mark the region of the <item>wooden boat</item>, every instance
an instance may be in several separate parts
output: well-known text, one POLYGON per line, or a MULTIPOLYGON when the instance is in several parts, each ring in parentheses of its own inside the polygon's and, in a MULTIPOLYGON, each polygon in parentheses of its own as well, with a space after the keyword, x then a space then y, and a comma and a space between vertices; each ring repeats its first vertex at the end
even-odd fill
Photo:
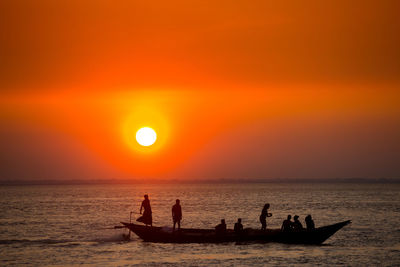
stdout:
POLYGON ((307 230, 296 232, 283 232, 279 229, 267 229, 266 231, 251 229, 252 228, 245 229, 241 234, 237 234, 232 230, 228 230, 223 234, 216 234, 215 230, 211 229, 183 229, 173 232, 170 228, 138 225, 133 223, 128 223, 120 222, 126 227, 142 239, 147 242, 172 243, 212 243, 235 242, 259 242, 263 243, 268 242, 273 242, 293 244, 321 244, 343 227, 352 222, 349 220, 330 225, 321 227, 308 231, 307 230))

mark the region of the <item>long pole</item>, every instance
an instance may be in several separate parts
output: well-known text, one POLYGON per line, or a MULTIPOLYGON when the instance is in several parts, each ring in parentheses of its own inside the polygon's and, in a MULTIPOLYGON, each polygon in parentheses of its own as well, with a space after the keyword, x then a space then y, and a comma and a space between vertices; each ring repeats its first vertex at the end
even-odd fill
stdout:
MULTIPOLYGON (((128 240, 130 240, 131 231, 129 227, 128 240)), ((133 213, 134 213, 132 210, 130 213, 130 221, 129 221, 131 225, 132 212, 133 213)))

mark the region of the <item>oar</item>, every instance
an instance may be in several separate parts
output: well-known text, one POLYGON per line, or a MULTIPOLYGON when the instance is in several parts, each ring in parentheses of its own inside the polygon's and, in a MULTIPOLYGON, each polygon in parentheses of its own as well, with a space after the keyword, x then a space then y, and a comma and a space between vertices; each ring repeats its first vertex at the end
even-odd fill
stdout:
MULTIPOLYGON (((129 230, 128 235, 125 236, 124 234, 123 236, 126 240, 130 240, 131 232, 130 228, 128 228, 129 230)), ((131 211, 130 214, 130 219, 129 223, 131 223, 132 219, 132 214, 139 214, 139 213, 131 211)), ((124 225, 123 227, 125 227, 124 225)))
MULTIPOLYGON (((131 230, 129 227, 128 240, 130 240, 131 230)), ((130 213, 130 222, 131 224, 132 213, 136 213, 132 211, 130 213)))
POLYGON ((126 226, 116 226, 112 227, 108 227, 102 228, 98 228, 99 230, 114 229, 126 228, 126 226))

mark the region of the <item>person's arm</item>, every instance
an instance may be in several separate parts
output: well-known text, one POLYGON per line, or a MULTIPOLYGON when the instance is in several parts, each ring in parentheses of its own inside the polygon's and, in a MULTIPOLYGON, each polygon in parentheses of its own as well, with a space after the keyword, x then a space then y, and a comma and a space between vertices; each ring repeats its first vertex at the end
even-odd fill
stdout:
POLYGON ((142 214, 143 202, 142 203, 140 209, 140 214, 142 214))

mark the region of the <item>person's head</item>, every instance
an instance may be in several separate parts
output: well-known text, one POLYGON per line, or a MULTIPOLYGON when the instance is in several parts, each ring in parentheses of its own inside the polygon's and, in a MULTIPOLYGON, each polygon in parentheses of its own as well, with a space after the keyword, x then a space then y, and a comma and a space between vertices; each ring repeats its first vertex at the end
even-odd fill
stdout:
POLYGON ((294 218, 295 221, 297 221, 299 217, 298 215, 295 215, 294 218))
POLYGON ((148 195, 146 193, 144 196, 145 199, 148 199, 148 195))
POLYGON ((180 204, 180 200, 178 199, 176 199, 176 204, 180 204))
POLYGON ((307 215, 305 218, 306 221, 310 221, 311 219, 311 215, 307 215))
POLYGON ((264 209, 267 209, 271 206, 269 205, 271 204, 267 203, 264 205, 264 209))
POLYGON ((225 224, 225 219, 221 219, 221 224, 225 224))
POLYGON ((241 223, 242 219, 240 218, 238 218, 238 223, 241 223))
POLYGON ((288 215, 287 218, 289 220, 291 220, 291 215, 288 215))

